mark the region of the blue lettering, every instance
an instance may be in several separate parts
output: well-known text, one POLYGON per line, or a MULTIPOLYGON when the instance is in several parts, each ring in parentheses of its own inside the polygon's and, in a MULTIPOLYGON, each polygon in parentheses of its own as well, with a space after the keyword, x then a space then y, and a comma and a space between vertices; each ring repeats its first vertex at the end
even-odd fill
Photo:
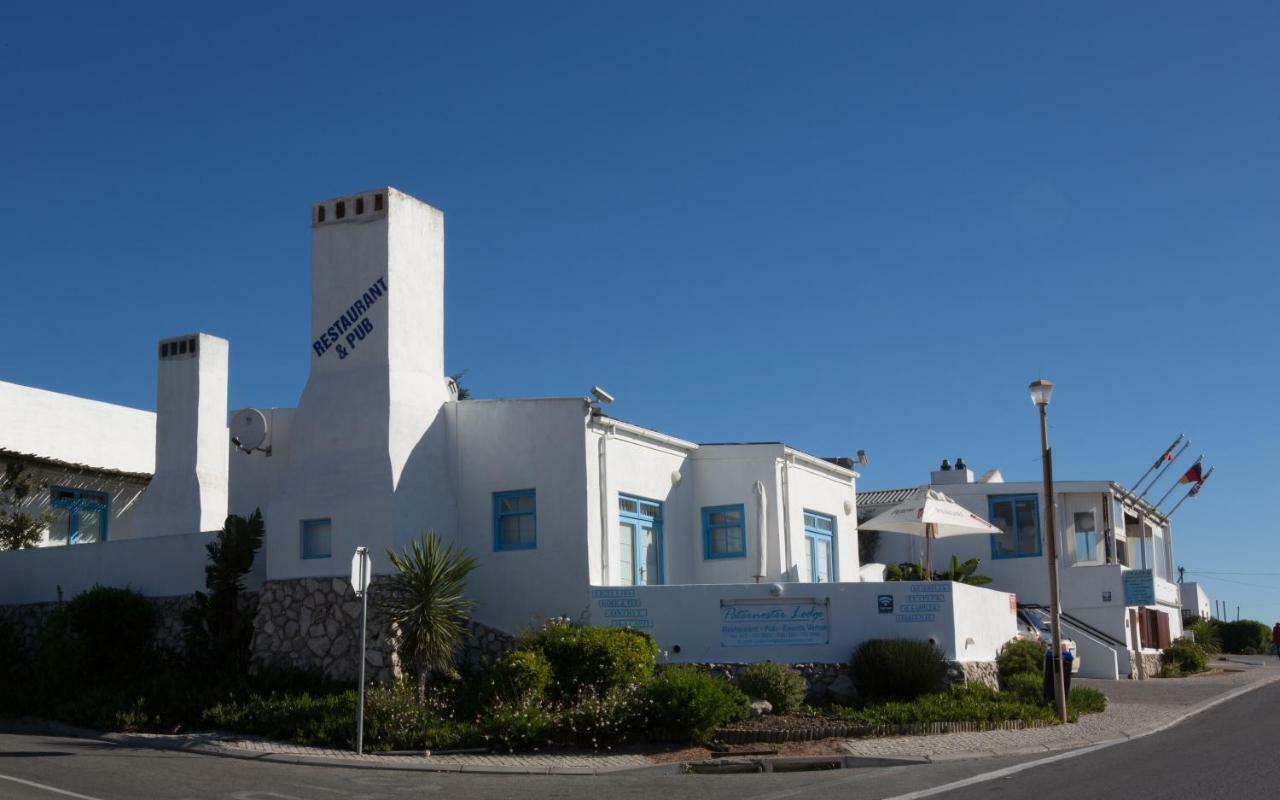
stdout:
POLYGON ((318 340, 312 344, 317 356, 322 356, 325 350, 320 340, 318 340))

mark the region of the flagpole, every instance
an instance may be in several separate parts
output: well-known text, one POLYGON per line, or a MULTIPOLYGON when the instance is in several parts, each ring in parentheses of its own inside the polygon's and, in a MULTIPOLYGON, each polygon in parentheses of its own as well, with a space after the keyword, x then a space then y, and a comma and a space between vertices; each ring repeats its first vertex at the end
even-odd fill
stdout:
POLYGON ((1151 473, 1160 467, 1168 458, 1170 454, 1184 438, 1184 434, 1180 433, 1173 443, 1169 446, 1146 472, 1141 476, 1139 480, 1132 485, 1135 492, 1137 487, 1141 485, 1151 473))
MULTIPOLYGON (((1158 511, 1159 507, 1175 490, 1181 483, 1181 478, 1179 481, 1174 483, 1160 500, 1154 504, 1154 508, 1158 511)), ((1188 471, 1194 470, 1196 466, 1202 462, 1203 458, 1203 453, 1201 453, 1188 471)))
POLYGON ((1140 500, 1157 484, 1164 474, 1180 457, 1189 447, 1191 441, 1187 440, 1174 456, 1166 463, 1142 492, 1138 495, 1137 499, 1140 500))
POLYGON ((1190 489, 1187 493, 1168 513, 1164 515, 1167 520, 1189 497, 1193 496, 1213 472, 1216 467, 1211 467, 1199 482, 1190 489))

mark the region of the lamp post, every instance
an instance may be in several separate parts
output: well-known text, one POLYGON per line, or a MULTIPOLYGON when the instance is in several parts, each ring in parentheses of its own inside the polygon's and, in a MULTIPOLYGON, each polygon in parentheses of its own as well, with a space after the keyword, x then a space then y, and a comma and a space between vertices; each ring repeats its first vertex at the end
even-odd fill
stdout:
POLYGON ((1032 402, 1038 407, 1039 411, 1042 452, 1044 492, 1046 501, 1045 512, 1046 532, 1048 551, 1049 600, 1055 709, 1061 722, 1067 722, 1066 700, 1063 675, 1064 661, 1062 654, 1057 563, 1056 518, 1052 470, 1052 455, 1047 436, 1047 410, 1054 386, 1051 381, 1040 379, 1030 383, 1029 390, 1032 402))

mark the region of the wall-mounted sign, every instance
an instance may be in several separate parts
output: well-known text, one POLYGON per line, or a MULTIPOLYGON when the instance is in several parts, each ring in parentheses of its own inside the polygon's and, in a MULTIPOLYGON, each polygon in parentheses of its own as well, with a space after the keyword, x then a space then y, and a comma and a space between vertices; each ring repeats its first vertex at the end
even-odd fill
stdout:
POLYGON ((878 612, 882 614, 892 614, 894 610, 894 597, 890 594, 882 594, 877 596, 877 602, 878 612))
POLYGON ((351 304, 313 343, 313 350, 317 358, 324 356, 331 348, 335 349, 340 360, 346 358, 373 330, 373 322, 364 315, 386 294, 387 288, 385 277, 380 277, 351 304))
POLYGON ((721 647, 735 647, 819 645, 829 643, 829 597, 821 600, 808 598, 787 601, 769 600, 721 600, 721 647))
POLYGON ((1102 591, 1102 602, 1112 602, 1112 591, 1102 591))
POLYGON ((1152 569, 1131 569, 1123 572, 1123 586, 1126 606, 1137 606, 1154 605, 1156 601, 1155 583, 1152 569))
POLYGON ((649 629, 653 627, 653 621, 649 617, 649 612, 642 599, 637 597, 635 589, 593 589, 591 593, 595 611, 592 618, 599 620, 598 624, 610 627, 626 627, 636 629, 649 629))
POLYGON ((936 582, 910 582, 906 599, 898 606, 894 622, 903 623, 933 623, 946 602, 951 598, 951 581, 938 581, 936 582))

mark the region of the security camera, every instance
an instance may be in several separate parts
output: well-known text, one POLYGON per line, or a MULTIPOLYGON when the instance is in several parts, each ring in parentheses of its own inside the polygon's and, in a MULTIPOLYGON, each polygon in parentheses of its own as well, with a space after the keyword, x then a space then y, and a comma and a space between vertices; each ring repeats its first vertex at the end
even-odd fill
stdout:
POLYGON ((610 404, 614 401, 614 397, 598 386, 593 386, 590 391, 595 400, 604 404, 610 404))

